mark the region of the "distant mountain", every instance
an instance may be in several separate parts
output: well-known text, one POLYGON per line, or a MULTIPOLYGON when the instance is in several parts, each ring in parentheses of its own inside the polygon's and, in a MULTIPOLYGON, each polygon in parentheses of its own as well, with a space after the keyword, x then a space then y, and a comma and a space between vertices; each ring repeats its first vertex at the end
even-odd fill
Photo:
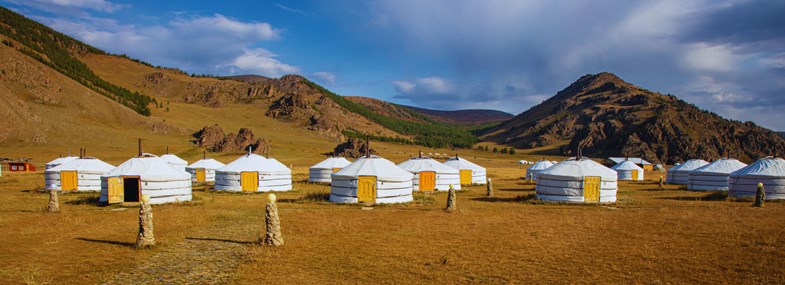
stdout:
POLYGON ((356 96, 346 96, 346 98, 354 102, 361 104, 375 112, 400 119, 419 122, 426 121, 430 119, 437 122, 456 124, 477 125, 499 123, 511 119, 513 115, 502 111, 492 110, 477 109, 448 111, 440 110, 435 110, 410 106, 395 104, 372 98, 356 96), (423 116, 416 116, 418 114, 423 116))
POLYGON ((758 126, 751 122, 739 122, 726 119, 714 113, 702 110, 673 96, 652 92, 628 83, 610 73, 585 75, 546 101, 487 131, 480 138, 521 148, 534 148, 551 145, 560 145, 559 152, 565 155, 575 155, 580 148, 584 154, 596 157, 617 156, 641 156, 651 161, 671 163, 680 162, 693 158, 713 160, 727 155, 749 161, 772 154, 777 150, 785 149, 785 140, 772 131, 758 126))

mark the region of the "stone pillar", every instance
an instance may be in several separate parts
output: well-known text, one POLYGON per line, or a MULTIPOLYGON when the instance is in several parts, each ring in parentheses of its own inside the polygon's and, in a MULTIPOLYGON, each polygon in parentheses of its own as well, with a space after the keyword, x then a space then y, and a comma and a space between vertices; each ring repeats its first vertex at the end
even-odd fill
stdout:
POLYGON ((51 189, 53 190, 50 190, 49 200, 48 204, 47 211, 50 212, 54 213, 59 212, 59 190, 51 189))
POLYGON ((494 196, 493 191, 492 180, 491 178, 487 178, 487 195, 488 197, 492 197, 494 196))
POLYGON ((269 201, 266 206, 266 211, 265 215, 266 219, 266 228, 265 235, 260 239, 261 245, 274 246, 280 246, 284 244, 284 241, 282 236, 280 224, 276 202, 276 195, 272 193, 267 196, 269 201))
POLYGON ((456 210, 456 196, 455 191, 452 185, 451 184, 448 191, 447 204, 445 210, 449 211, 453 211, 456 210))
POLYGON ((155 244, 155 240, 153 226, 153 216, 152 209, 149 203, 150 197, 146 194, 141 197, 139 217, 139 231, 138 236, 136 242, 136 248, 141 249, 153 247, 155 244))
POLYGON ((765 191, 763 183, 758 183, 755 197, 755 201, 753 205, 755 207, 762 207, 764 206, 765 198, 765 191))

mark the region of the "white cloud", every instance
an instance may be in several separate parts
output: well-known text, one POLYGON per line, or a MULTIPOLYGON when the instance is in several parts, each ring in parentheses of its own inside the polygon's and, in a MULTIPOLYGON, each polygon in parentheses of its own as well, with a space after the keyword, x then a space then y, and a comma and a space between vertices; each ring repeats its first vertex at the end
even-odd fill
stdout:
POLYGON ((410 93, 416 86, 415 84, 408 81, 399 80, 397 81, 393 81, 392 83, 394 86, 397 92, 404 93, 410 93))
POLYGON ((334 85, 336 82, 336 75, 332 73, 323 71, 319 71, 321 72, 314 72, 313 75, 315 77, 322 82, 327 84, 330 85, 334 85))
POLYGON ((733 53, 727 45, 711 45, 704 43, 698 43, 689 45, 689 48, 684 55, 684 64, 689 68, 690 68, 702 71, 716 71, 723 72, 732 71, 740 60, 733 53))
POLYGON ((305 11, 287 6, 286 6, 282 4, 276 3, 275 6, 282 10, 290 13, 304 15, 304 16, 308 16, 310 14, 306 12, 305 11))
POLYGON ((105 12, 113 12, 130 6, 126 4, 119 4, 103 0, 10 0, 9 2, 17 4, 29 6, 56 13, 61 12, 75 12, 71 9, 87 9, 105 12))
POLYGON ((281 62, 274 58, 276 55, 262 48, 257 48, 252 50, 244 50, 244 54, 236 58, 232 65, 232 66, 244 71, 249 71, 253 73, 270 77, 278 77, 286 74, 297 73, 299 72, 299 68, 281 62))
POLYGON ((267 23, 251 22, 243 22, 228 18, 220 14, 216 14, 209 17, 200 16, 188 19, 176 19, 170 22, 170 25, 180 33, 195 34, 205 34, 209 35, 222 34, 241 40, 249 40, 253 41, 266 40, 270 40, 278 38, 280 31, 273 29, 271 25, 267 23))

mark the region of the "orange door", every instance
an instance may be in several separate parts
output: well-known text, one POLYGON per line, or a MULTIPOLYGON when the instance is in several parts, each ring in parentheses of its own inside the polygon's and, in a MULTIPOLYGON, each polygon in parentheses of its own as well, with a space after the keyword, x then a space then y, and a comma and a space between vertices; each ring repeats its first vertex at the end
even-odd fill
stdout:
POLYGON ((243 192, 254 192, 258 191, 259 184, 258 173, 259 172, 241 172, 241 188, 243 192))
POLYGON ((375 203, 377 193, 376 176, 359 176, 357 183, 357 197, 359 203, 375 203))
POLYGON ((639 170, 635 169, 634 168, 631 172, 632 176, 632 180, 635 181, 640 180, 638 179, 639 175, 639 170))
POLYGON ((78 186, 78 182, 77 173, 76 171, 61 171, 60 173, 61 185, 61 189, 64 191, 72 191, 77 190, 78 186))
POLYGON ((111 177, 107 179, 108 183, 108 199, 107 203, 109 204, 120 203, 124 202, 124 185, 122 177, 111 177))
POLYGON ((196 177, 196 181, 199 182, 205 182, 206 180, 206 170, 203 168, 199 168, 195 170, 196 177))
POLYGON ((583 191, 584 197, 585 202, 600 202, 601 176, 585 176, 584 179, 583 191))
POLYGON ((435 188, 436 173, 434 172, 420 172, 419 175, 419 191, 433 191, 435 188))
POLYGON ((472 171, 467 169, 463 169, 465 170, 460 170, 459 177, 460 175, 460 184, 463 185, 471 185, 472 183, 472 171))

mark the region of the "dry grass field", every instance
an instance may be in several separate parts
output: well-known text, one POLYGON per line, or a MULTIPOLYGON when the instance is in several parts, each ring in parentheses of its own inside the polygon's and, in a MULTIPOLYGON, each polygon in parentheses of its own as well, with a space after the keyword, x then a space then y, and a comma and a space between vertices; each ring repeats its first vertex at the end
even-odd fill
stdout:
MULTIPOLYGON (((447 194, 417 195, 416 202, 405 205, 383 205, 367 211, 356 205, 336 205, 323 200, 330 186, 306 183, 307 165, 317 162, 320 157, 294 158, 294 153, 278 158, 294 165, 295 191, 279 194, 279 208, 286 245, 278 248, 258 247, 253 243, 263 230, 265 194, 239 194, 195 192, 195 201, 186 204, 154 206, 155 232, 159 247, 146 251, 131 249, 137 233, 137 207, 96 207, 97 194, 68 194, 61 196, 61 214, 44 213, 48 195, 31 191, 44 180, 42 174, 4 174, 0 180, 0 284, 131 283, 233 283, 256 284, 385 283, 782 283, 785 278, 785 203, 769 203, 763 208, 752 208, 747 201, 727 201, 720 193, 679 190, 674 186, 658 189, 656 171, 643 183, 620 183, 619 202, 612 205, 577 205, 540 203, 529 198, 535 185, 521 180, 522 168, 514 163, 521 157, 494 157, 487 153, 470 153, 487 166, 495 187, 495 198, 486 198, 484 186, 474 186, 458 193, 458 212, 443 212, 447 194)), ((395 163, 402 160, 416 148, 378 143, 395 163)), ((234 157, 227 155, 218 158, 228 162, 234 157)))

